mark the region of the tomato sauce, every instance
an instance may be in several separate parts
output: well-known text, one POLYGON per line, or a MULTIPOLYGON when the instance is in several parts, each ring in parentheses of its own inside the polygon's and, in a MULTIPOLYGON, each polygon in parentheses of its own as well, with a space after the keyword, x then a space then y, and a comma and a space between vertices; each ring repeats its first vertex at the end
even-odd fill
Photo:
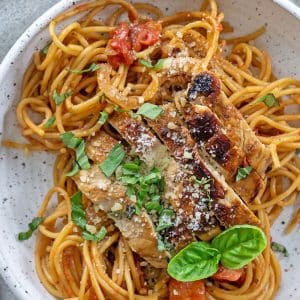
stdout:
POLYGON ((135 58, 135 52, 139 52, 156 43, 160 40, 160 36, 162 28, 160 23, 151 20, 144 23, 140 23, 136 21, 132 23, 128 24, 123 22, 119 24, 117 28, 111 32, 111 37, 108 43, 107 49, 108 55, 108 62, 115 68, 122 64, 130 65, 134 62, 135 58))

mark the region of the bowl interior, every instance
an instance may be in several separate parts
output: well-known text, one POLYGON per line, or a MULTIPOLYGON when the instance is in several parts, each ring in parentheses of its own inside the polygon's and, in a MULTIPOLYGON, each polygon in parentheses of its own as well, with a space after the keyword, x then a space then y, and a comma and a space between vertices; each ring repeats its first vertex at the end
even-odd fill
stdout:
MULTIPOLYGON (((51 299, 39 282, 34 270, 34 239, 21 243, 16 240, 16 234, 26 229, 29 222, 34 217, 43 197, 52 185, 51 173, 54 156, 46 153, 35 153, 26 156, 23 152, 0 147, 0 172, 1 176, 0 185, 1 196, 0 223, 1 230, 0 259, 1 272, 11 288, 17 294, 20 299, 51 299)), ((299 21, 270 0, 262 1, 235 0, 230 1, 220 1, 220 10, 225 13, 225 19, 236 27, 233 36, 253 31, 263 24, 267 24, 267 33, 256 41, 257 45, 270 53, 273 61, 275 75, 279 77, 286 76, 300 77, 299 67, 300 63, 300 41, 299 21)), ((23 73, 31 58, 33 51, 46 45, 49 37, 46 25, 53 16, 71 6, 74 1, 63 0, 41 17, 29 28, 12 49, 4 60, 0 68, 0 131, 1 139, 11 139, 22 140, 15 116, 15 106, 19 99, 23 73)), ((278 295, 277 299, 300 299, 300 267, 300 242, 299 227, 291 234, 287 236, 283 235, 284 222, 288 222, 289 218, 295 207, 288 207, 273 227, 273 240, 285 244, 291 254, 288 258, 280 257, 283 271, 282 287, 278 295)), ((155 0, 150 2, 158 6, 167 14, 177 11, 183 11, 200 8, 199 1, 194 0, 186 1, 155 0)))

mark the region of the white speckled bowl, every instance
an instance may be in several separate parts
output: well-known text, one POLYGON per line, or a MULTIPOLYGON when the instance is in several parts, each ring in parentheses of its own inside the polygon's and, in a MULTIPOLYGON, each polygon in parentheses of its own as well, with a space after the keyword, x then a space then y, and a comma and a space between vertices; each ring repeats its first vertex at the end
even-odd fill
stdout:
MULTIPOLYGON (((33 253, 33 239, 21 243, 16 240, 16 234, 24 229, 35 214, 43 196, 51 185, 51 171, 53 160, 53 156, 43 153, 35 153, 27 158, 21 151, 0 148, 0 172, 1 176, 0 187, 0 226, 0 270, 7 283, 19 299, 51 299, 39 282, 34 270, 33 253)), ((259 46, 268 51, 272 55, 276 76, 300 76, 299 68, 300 64, 300 21, 270 0, 228 0, 219 1, 227 19, 235 26, 236 30, 235 34, 250 32, 263 24, 267 22, 267 33, 257 41, 259 46)), ((74 1, 68 0, 63 0, 48 11, 41 17, 25 32, 8 53, 0 67, 0 131, 1 139, 11 138, 21 140, 15 116, 15 107, 20 95, 20 90, 23 73, 31 58, 32 53, 37 47, 42 48, 47 42, 48 38, 47 23, 54 16, 71 6, 74 1)), ((273 239, 286 245, 290 253, 289 259, 281 257, 283 273, 282 287, 276 299, 300 299, 300 241, 299 228, 292 234, 288 236, 282 236, 283 223, 295 208, 288 208, 273 227, 273 239)), ((162 8, 166 13, 178 10, 185 10, 199 7, 199 0, 190 0, 187 8, 187 1, 156 0, 151 2, 162 8)), ((300 14, 300 9, 289 1, 281 0, 275 0, 299 18, 300 14)))

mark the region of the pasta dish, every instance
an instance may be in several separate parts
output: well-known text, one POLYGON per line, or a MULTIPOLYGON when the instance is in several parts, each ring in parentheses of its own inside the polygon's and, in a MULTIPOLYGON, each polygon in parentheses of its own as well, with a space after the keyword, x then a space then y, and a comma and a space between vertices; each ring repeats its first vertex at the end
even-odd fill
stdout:
MULTIPOLYGON (((37 213, 26 231, 19 233, 19 240, 28 240, 37 229, 35 245, 35 266, 38 277, 48 292, 56 298, 78 300, 110 299, 151 300, 157 299, 184 300, 224 299, 229 300, 274 299, 280 286, 281 272, 276 252, 288 255, 286 248, 272 239, 269 229, 285 207, 294 204, 300 189, 300 159, 295 155, 300 146, 299 115, 294 107, 300 104, 300 82, 291 78, 278 78, 273 74, 271 58, 265 51, 254 46, 256 38, 265 32, 264 27, 239 38, 228 38, 226 34, 234 30, 214 0, 204 0, 199 10, 165 15, 156 7, 148 3, 132 4, 123 0, 103 0, 85 2, 62 13, 49 23, 50 41, 44 48, 34 53, 23 79, 22 91, 16 114, 25 144, 6 139, 4 146, 22 149, 26 152, 48 151, 57 155, 53 170, 53 185, 45 196, 37 213)), ((294 213, 286 228, 286 234, 294 229, 300 218, 299 211, 294 213)))

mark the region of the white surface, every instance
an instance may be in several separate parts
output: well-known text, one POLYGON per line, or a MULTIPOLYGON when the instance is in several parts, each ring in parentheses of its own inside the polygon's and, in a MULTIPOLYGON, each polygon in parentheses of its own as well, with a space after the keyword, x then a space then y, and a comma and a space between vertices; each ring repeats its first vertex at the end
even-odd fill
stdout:
MULTIPOLYGON (((53 157, 43 153, 36 153, 30 157, 25 157, 21 152, 0 148, 0 167, 1 179, 0 183, 1 199, 0 221, 1 231, 0 256, 0 270, 10 286, 19 299, 51 299, 40 284, 34 272, 33 260, 33 240, 21 243, 16 241, 15 234, 25 229, 28 223, 35 214, 42 197, 51 185, 50 173, 53 157)), ((261 1, 257 0, 251 1, 246 0, 232 1, 219 1, 227 19, 238 29, 237 33, 249 32, 267 22, 267 32, 264 37, 259 39, 258 44, 272 54, 275 67, 275 72, 277 76, 291 75, 300 77, 299 65, 300 59, 298 55, 300 51, 300 22, 275 4, 268 0, 261 1)), ((8 137, 20 139, 15 117, 15 105, 18 100, 22 76, 34 49, 43 47, 47 42, 47 31, 42 29, 49 19, 63 9, 72 4, 72 0, 66 0, 61 2, 39 19, 21 38, 12 49, 0 67, 0 130, 3 139, 8 137)), ((300 247, 299 228, 291 235, 286 237, 281 235, 283 228, 280 221, 287 220, 289 208, 277 223, 273 231, 273 240, 284 243, 290 252, 290 258, 282 258, 283 280, 282 288, 277 299, 300 299, 300 263, 300 247)), ((174 1, 158 0, 152 2, 160 5, 164 9, 168 7, 168 13, 175 10, 175 3, 177 10, 186 10, 186 1, 174 1)), ((199 7, 199 1, 189 1, 189 9, 199 7)))

